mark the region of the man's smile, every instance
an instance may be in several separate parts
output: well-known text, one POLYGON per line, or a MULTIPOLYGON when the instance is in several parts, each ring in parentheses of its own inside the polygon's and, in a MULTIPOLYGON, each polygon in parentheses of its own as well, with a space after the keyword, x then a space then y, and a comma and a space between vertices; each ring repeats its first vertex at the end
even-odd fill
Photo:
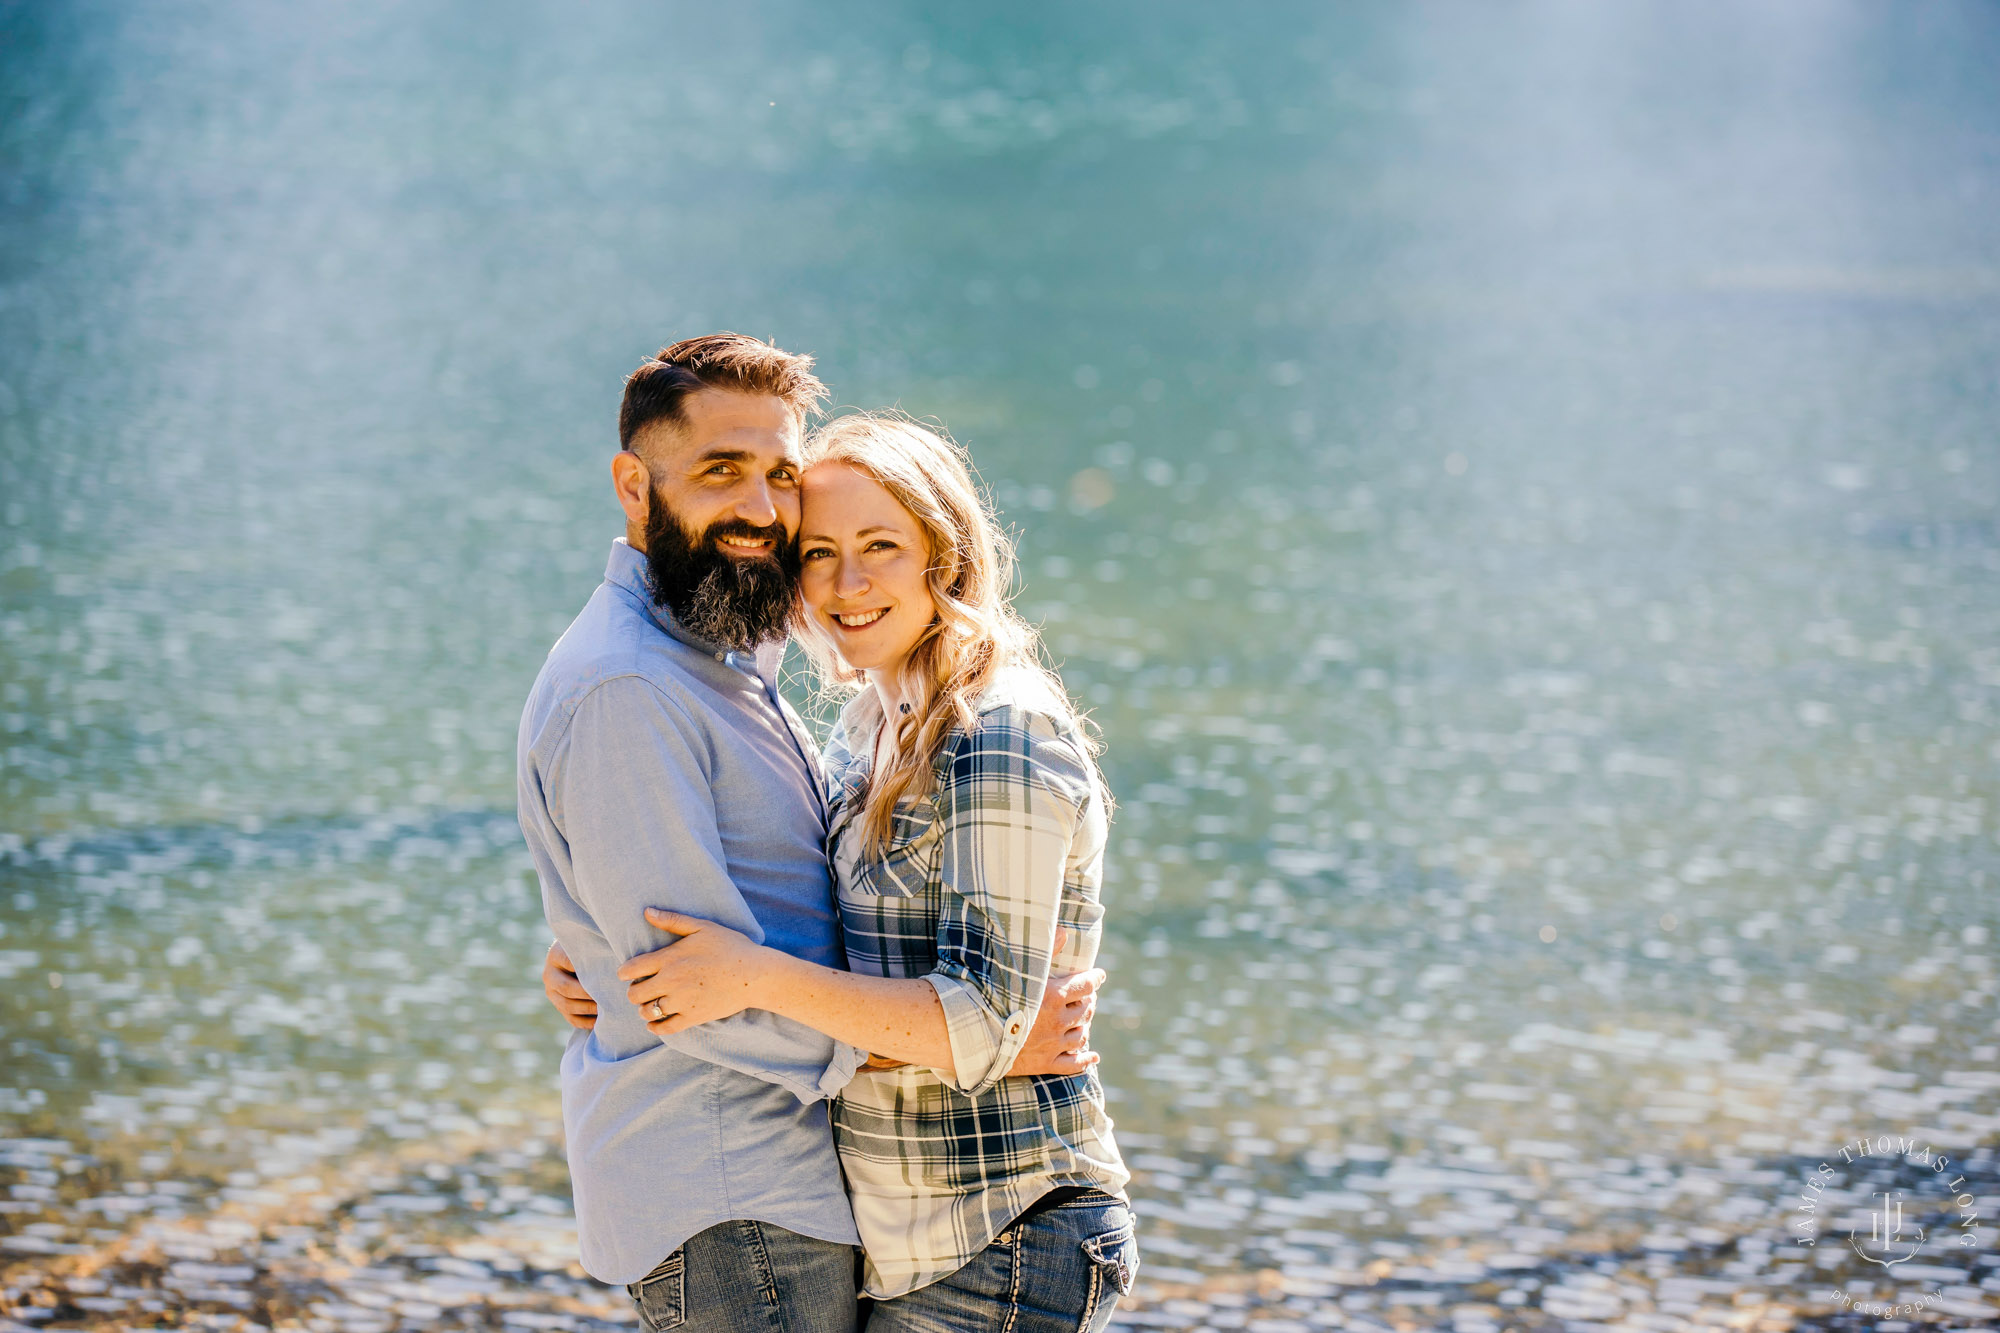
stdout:
POLYGON ((754 537, 730 534, 716 536, 715 540, 726 552, 753 555, 766 554, 774 548, 775 543, 769 537, 754 537))

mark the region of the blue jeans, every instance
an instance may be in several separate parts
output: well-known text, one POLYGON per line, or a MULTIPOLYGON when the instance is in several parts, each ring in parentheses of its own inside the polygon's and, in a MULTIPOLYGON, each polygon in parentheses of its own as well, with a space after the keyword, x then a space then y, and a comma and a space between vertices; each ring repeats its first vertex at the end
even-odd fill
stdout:
POLYGON ((850 1245, 807 1237, 769 1223, 743 1220, 720 1223, 693 1236, 645 1278, 627 1288, 646 1327, 656 1333, 679 1329, 690 1333, 855 1333, 858 1318, 857 1251, 850 1245))
POLYGON ((1118 1298, 1130 1291, 1139 1263, 1132 1213, 1124 1201, 1094 1190, 1087 1195, 1012 1224, 955 1273, 931 1285, 873 1306, 865 1333, 1090 1333, 1099 1333, 1109 1325, 1118 1298))

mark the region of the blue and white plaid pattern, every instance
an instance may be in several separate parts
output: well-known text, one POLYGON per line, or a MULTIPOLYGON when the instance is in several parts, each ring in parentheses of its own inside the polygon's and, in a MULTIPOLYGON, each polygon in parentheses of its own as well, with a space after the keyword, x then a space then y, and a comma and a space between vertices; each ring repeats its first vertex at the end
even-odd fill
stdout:
POLYGON ((982 698, 977 728, 953 731, 937 761, 934 791, 899 808, 886 853, 868 851, 858 809, 883 712, 872 687, 849 704, 826 751, 832 860, 851 971, 931 980, 946 1013, 956 1077, 916 1067, 858 1074, 834 1105, 834 1129, 866 1258, 865 1288, 886 1299, 930 1284, 961 1268, 1033 1201, 1053 1188, 1079 1184, 1121 1195, 1127 1180, 1095 1070, 1075 1077, 1005 1077, 1031 1029, 1050 974, 1092 967, 1101 938, 1100 882, 1108 824, 1100 777, 1044 686, 1026 673, 1009 673, 982 698), (1051 957, 1057 925, 1068 931, 1063 951, 1051 957))

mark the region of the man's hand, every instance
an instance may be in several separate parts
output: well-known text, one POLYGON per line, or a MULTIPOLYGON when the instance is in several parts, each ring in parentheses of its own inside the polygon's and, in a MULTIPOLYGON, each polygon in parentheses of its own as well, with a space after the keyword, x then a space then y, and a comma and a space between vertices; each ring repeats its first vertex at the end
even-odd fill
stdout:
POLYGON ((1094 968, 1080 973, 1051 977, 1029 1038, 1007 1075, 1076 1075, 1099 1062, 1098 1054, 1088 1049, 1090 1027, 1096 1004, 1096 993, 1107 976, 1103 969, 1094 968))
MULTIPOLYGON (((1097 1063, 1100 1055, 1087 1049, 1095 1005, 1095 994, 1107 975, 1101 968, 1085 972, 1051 977, 1027 1043, 1008 1072, 1008 1076, 1075 1075, 1097 1063)), ((905 1067, 908 1062, 871 1054, 861 1068, 865 1071, 883 1071, 905 1067)))
POLYGON ((552 942, 546 957, 542 978, 547 999, 571 1026, 587 1031, 594 1027, 597 1011, 596 1003, 582 985, 566 952, 559 943, 552 942))
POLYGON ((616 976, 628 983, 627 998, 641 1013, 649 1030, 659 1037, 734 1015, 755 1005, 760 960, 767 951, 740 933, 720 924, 649 906, 644 912, 648 924, 682 937, 658 950, 632 958, 620 967, 616 976))

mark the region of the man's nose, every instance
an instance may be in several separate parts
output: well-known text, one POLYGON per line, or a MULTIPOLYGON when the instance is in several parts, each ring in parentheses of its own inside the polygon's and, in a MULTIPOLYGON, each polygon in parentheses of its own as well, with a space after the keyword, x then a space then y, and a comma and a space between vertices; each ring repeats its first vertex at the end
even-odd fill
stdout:
POLYGON ((736 516, 758 527, 768 527, 776 523, 779 517, 772 489, 766 480, 758 479, 751 482, 747 490, 740 498, 735 510, 736 516))

